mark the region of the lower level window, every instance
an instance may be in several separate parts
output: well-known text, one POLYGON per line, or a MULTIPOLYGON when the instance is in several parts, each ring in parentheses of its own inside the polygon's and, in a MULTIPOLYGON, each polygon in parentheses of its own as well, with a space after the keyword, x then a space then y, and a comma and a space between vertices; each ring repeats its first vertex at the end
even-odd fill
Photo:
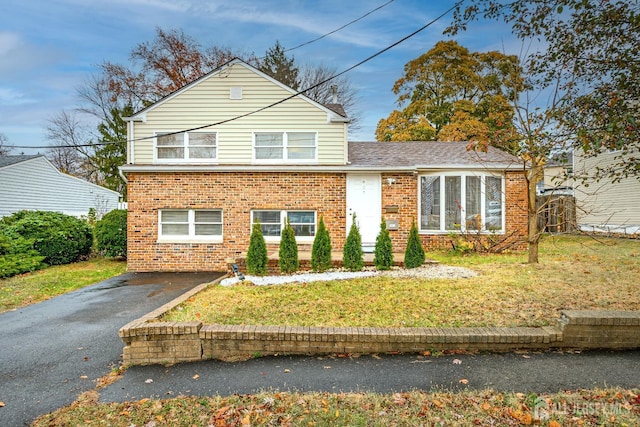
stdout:
POLYGON ((314 237, 316 229, 316 216, 315 211, 297 211, 275 210, 256 210, 252 212, 252 225, 259 221, 265 239, 272 238, 279 238, 283 229, 287 219, 294 230, 296 237, 314 237))
POLYGON ((222 210, 183 210, 160 210, 159 233, 160 238, 173 239, 180 238, 205 240, 218 238, 222 238, 222 210))
POLYGON ((501 175, 481 174, 463 174, 448 173, 444 174, 432 174, 420 176, 420 231, 434 231, 438 232, 459 231, 503 231, 504 203, 504 179, 501 175))

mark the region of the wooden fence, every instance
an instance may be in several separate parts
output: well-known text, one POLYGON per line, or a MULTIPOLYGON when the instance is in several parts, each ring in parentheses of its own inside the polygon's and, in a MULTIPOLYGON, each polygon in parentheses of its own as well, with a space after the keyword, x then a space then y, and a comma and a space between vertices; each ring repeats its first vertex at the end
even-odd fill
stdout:
POLYGON ((536 207, 538 214, 538 229, 544 232, 550 232, 554 233, 563 232, 573 232, 576 228, 576 208, 574 196, 566 195, 542 195, 536 197, 536 207))

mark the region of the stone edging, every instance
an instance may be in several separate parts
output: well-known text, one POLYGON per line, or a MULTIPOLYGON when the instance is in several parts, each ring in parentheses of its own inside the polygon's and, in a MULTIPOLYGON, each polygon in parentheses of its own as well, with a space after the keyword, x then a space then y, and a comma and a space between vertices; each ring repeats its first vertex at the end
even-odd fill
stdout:
MULTIPOLYGON (((553 348, 580 349, 602 348, 615 349, 640 348, 640 312, 563 310, 557 325, 537 328, 529 327, 502 328, 498 327, 454 328, 347 328, 327 327, 204 325, 200 321, 182 322, 159 322, 155 319, 210 285, 201 284, 177 298, 142 317, 131 322, 120 329, 119 335, 125 344, 123 354, 124 364, 172 363, 210 359, 235 360, 273 354, 328 354, 417 353, 427 351, 452 349, 486 351, 510 351, 520 349, 548 350, 553 348)), ((221 278, 212 283, 218 283, 221 278)))

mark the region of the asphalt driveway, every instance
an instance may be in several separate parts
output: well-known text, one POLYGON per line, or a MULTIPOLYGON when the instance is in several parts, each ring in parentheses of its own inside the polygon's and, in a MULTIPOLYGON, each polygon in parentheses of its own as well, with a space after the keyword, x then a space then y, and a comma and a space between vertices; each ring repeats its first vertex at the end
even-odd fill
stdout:
POLYGON ((127 323, 159 307, 199 284, 216 280, 222 273, 127 273, 35 305, 0 314, 0 401, 6 405, 0 408, 0 426, 18 426, 27 425, 38 416, 69 404, 75 400, 80 393, 95 388, 95 381, 119 366, 123 344, 118 335, 118 330, 127 323))

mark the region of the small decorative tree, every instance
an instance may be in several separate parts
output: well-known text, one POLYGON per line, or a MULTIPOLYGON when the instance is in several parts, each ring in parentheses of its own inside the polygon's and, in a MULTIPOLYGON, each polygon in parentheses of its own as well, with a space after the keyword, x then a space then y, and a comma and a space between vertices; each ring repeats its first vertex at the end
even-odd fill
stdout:
POLYGON ((420 240, 417 227, 414 221, 412 224, 408 238, 407 245, 405 252, 404 263, 406 268, 415 268, 420 266, 424 263, 425 259, 425 253, 420 240))
POLYGON ((392 243, 389 232, 386 226, 386 222, 383 218, 380 225, 380 231, 376 239, 376 243, 374 253, 374 264, 378 270, 389 270, 393 263, 393 254, 392 243))
POLYGON ((312 246, 311 265, 313 271, 318 272, 322 272, 331 268, 332 267, 331 256, 332 248, 330 235, 324 224, 323 217, 321 216, 317 232, 312 246))
POLYGON ((246 265, 247 263, 247 272, 253 275, 264 276, 267 272, 267 263, 268 261, 266 245, 260 223, 256 222, 253 226, 250 238, 250 242, 247 254, 246 265))
POLYGON ((361 237, 357 224, 355 212, 352 218, 352 224, 343 249, 343 265, 347 270, 354 271, 361 271, 364 265, 361 237))
POLYGON ((296 272, 299 268, 298 250, 295 235, 295 230, 291 227, 288 219, 286 219, 285 226, 282 231, 279 252, 279 265, 281 273, 291 273, 296 272))

